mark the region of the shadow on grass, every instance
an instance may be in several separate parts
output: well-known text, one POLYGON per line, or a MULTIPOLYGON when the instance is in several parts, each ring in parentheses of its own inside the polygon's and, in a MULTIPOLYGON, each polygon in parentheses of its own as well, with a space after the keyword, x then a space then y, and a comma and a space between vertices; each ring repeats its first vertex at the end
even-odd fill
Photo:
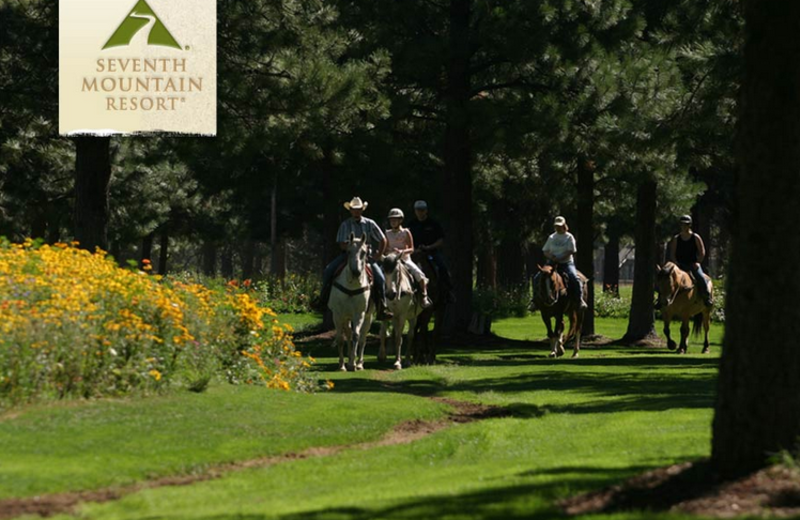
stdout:
MULTIPOLYGON (((449 384, 445 380, 415 379, 396 381, 385 381, 367 378, 342 379, 336 382, 335 391, 344 393, 395 392, 427 397, 453 392, 517 394, 532 392, 574 391, 582 393, 585 399, 575 404, 539 406, 527 403, 519 403, 506 406, 510 416, 521 418, 535 418, 551 413, 603 413, 625 411, 661 411, 676 408, 712 408, 715 391, 716 372, 683 375, 678 373, 663 374, 655 370, 644 370, 619 374, 599 371, 572 372, 560 370, 540 370, 534 372, 499 378, 485 378, 456 382, 449 384)), ((676 367, 715 367, 716 360, 673 358, 678 360, 676 367)), ((629 363, 626 359, 612 358, 605 365, 602 360, 587 360, 586 366, 602 366, 629 363)))
MULTIPOLYGON (((506 486, 491 486, 481 490, 455 494, 445 494, 406 498, 383 507, 360 507, 356 505, 315 510, 279 516, 280 520, 364 520, 377 518, 394 520, 413 519, 458 518, 499 520, 504 519, 524 519, 543 520, 569 517, 555 505, 555 501, 570 493, 577 493, 599 488, 624 479, 652 467, 632 468, 567 468, 566 473, 574 472, 583 475, 541 484, 522 484, 506 486)), ((265 520, 276 516, 265 514, 238 514, 195 517, 201 520, 265 520)), ((354 504, 364 493, 352 494, 354 504)), ((653 514, 645 510, 640 517, 649 518, 653 514)), ((549 474, 545 471, 532 473, 532 477, 549 474)), ((561 470, 555 469, 556 474, 562 474, 561 470)))

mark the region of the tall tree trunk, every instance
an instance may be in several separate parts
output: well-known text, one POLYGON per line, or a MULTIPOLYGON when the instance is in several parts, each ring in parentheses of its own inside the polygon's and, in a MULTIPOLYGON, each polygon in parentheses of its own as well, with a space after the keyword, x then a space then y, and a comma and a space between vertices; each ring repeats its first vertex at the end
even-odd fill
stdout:
POLYGON ((604 261, 603 288, 604 292, 610 292, 618 296, 619 294, 619 286, 620 272, 619 267, 620 235, 615 231, 610 229, 608 233, 608 241, 605 246, 604 257, 604 261))
POLYGON ((654 326, 654 305, 655 245, 656 197, 657 183, 652 178, 640 183, 637 192, 636 224, 635 233, 635 245, 634 282, 631 308, 628 327, 622 342, 632 343, 656 337, 654 326))
POLYGON ((110 137, 79 136, 74 138, 76 145, 75 199, 74 210, 74 236, 82 248, 93 251, 97 246, 106 251, 108 247, 109 193, 109 184, 111 175, 110 152, 110 137))
POLYGON ((144 260, 148 260, 150 262, 152 258, 152 249, 154 237, 155 233, 153 232, 144 237, 141 242, 139 264, 142 269, 145 264, 144 260))
POLYGON ((33 208, 30 237, 33 238, 39 238, 44 239, 47 231, 47 217, 45 209, 40 207, 33 208))
POLYGON ((264 258, 263 247, 260 242, 258 243, 254 243, 253 275, 256 279, 260 279, 264 273, 263 272, 263 266, 264 258))
POLYGON ((505 237, 500 243, 496 253, 497 263, 497 284, 502 287, 507 289, 516 288, 525 283, 525 264, 522 247, 522 243, 519 237, 505 237))
POLYGON ((230 279, 234 279, 234 268, 233 251, 231 245, 227 245, 222 249, 221 260, 221 274, 223 278, 230 279))
POLYGON ((255 242, 251 239, 247 239, 244 245, 244 249, 242 255, 242 279, 253 279, 254 275, 255 242))
POLYGON ((53 244, 60 241, 60 223, 61 221, 58 209, 51 208, 48 215, 47 230, 47 242, 52 245, 53 244))
POLYGON ((795 447, 800 435, 800 351, 795 341, 800 334, 799 278, 790 272, 777 273, 767 267, 774 258, 789 270, 800 264, 800 235, 797 231, 800 207, 792 201, 800 199, 800 60, 800 40, 797 36, 800 25, 800 3, 774 0, 747 0, 744 5, 746 25, 745 68, 740 109, 738 144, 740 166, 736 189, 736 209, 733 230, 726 310, 726 328, 718 382, 718 396, 713 424, 712 462, 722 474, 733 475, 765 466, 770 453, 795 447))
POLYGON ((168 252, 169 246, 169 234, 168 230, 166 226, 161 230, 160 239, 160 245, 159 258, 158 273, 161 275, 166 275, 167 273, 168 252))
POLYGON ((444 143, 444 184, 450 191, 445 198, 445 214, 451 216, 459 215, 449 222, 447 241, 453 286, 456 298, 451 315, 450 332, 462 332, 467 330, 471 317, 472 281, 473 268, 471 151, 469 139, 469 122, 468 106, 470 91, 469 63, 470 59, 470 40, 469 36, 471 0, 450 0, 447 87, 444 94, 446 110, 446 125, 444 143))
POLYGON ((217 246, 211 239, 207 239, 203 242, 202 251, 203 273, 208 276, 216 276, 216 266, 217 246))
POLYGON ((576 266, 583 274, 589 278, 584 296, 588 307, 585 312, 582 330, 583 335, 589 336, 595 334, 594 307, 594 225, 593 219, 594 205, 594 173, 595 167, 593 163, 587 159, 579 156, 577 174, 577 214, 576 239, 578 244, 577 251, 576 266))
POLYGON ((488 243, 482 245, 478 254, 476 270, 477 278, 477 286, 483 289, 497 290, 497 259, 493 245, 490 240, 488 243))
MULTIPOLYGON (((322 186, 324 207, 323 214, 323 238, 322 265, 320 271, 320 278, 324 269, 340 252, 336 239, 339 225, 340 201, 336 199, 334 187, 335 175, 333 159, 333 147, 327 142, 323 148, 323 156, 320 164, 322 177, 322 186)), ((325 306, 323 313, 323 328, 328 330, 334 327, 331 311, 325 306)))

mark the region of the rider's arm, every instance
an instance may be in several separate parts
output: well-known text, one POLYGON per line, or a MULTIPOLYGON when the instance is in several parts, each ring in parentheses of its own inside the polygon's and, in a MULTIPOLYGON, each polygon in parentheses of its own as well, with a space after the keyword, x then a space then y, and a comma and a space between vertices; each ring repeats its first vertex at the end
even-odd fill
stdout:
POLYGON ((415 249, 414 244, 413 238, 413 234, 409 231, 407 229, 407 241, 406 248, 403 253, 413 253, 415 249))
POLYGON ((702 264, 706 254, 706 252, 702 238, 697 234, 695 233, 695 237, 697 248, 698 253, 697 254, 697 263, 702 264))
POLYGON ((424 246, 424 249, 430 251, 435 250, 443 246, 444 242, 444 238, 441 238, 428 246, 424 246))
POLYGON ((677 245, 677 241, 674 237, 670 242, 668 247, 669 251, 668 255, 668 259, 670 262, 677 263, 676 254, 677 245))

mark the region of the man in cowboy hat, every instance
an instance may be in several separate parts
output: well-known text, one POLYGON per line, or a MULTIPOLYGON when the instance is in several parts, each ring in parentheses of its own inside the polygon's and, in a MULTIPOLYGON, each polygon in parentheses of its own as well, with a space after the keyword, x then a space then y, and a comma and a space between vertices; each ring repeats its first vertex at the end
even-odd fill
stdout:
MULTIPOLYGON (((341 223, 337 235, 337 241, 342 251, 346 251, 351 233, 356 237, 366 237, 370 250, 369 262, 373 273, 375 297, 378 312, 377 319, 382 320, 390 319, 392 315, 387 309, 387 304, 385 292, 385 277, 379 263, 387 246, 387 238, 375 221, 363 216, 363 211, 367 209, 368 203, 355 196, 351 201, 344 203, 344 207, 351 212, 351 217, 341 223)), ((323 286, 319 304, 324 308, 329 299, 335 273, 347 260, 346 254, 340 254, 326 266, 323 275, 323 286)))
POLYGON ((706 253, 702 237, 692 231, 692 218, 688 215, 682 215, 679 220, 681 231, 669 242, 669 260, 678 265, 679 268, 694 275, 695 282, 702 296, 706 306, 711 306, 713 302, 701 265, 706 253))
POLYGON ((557 216, 554 221, 555 232, 549 236, 543 248, 543 252, 546 258, 558 266, 558 269, 566 274, 568 286, 568 292, 571 297, 575 299, 580 309, 586 309, 587 305, 583 298, 583 285, 580 280, 574 263, 573 256, 577 251, 575 238, 572 234, 568 232, 568 227, 564 216, 557 216))

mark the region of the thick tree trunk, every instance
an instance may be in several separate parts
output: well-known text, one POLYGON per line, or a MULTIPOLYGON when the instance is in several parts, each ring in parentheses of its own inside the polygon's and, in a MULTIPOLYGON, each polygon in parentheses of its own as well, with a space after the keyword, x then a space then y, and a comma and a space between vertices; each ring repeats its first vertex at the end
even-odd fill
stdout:
POLYGON ((637 191, 637 206, 636 213, 634 283, 631 308, 628 327, 622 342, 631 343, 656 337, 654 326, 654 305, 655 245, 656 197, 657 185, 655 180, 649 179, 640 184, 637 191))
POLYGON ((230 279, 234 279, 234 268, 233 251, 231 246, 227 245, 223 249, 221 256, 221 274, 223 278, 230 279))
POLYGON ((202 248, 202 255, 203 273, 208 276, 216 276, 216 264, 217 248, 215 243, 211 240, 204 240, 202 248))
POLYGON ((143 268, 145 264, 144 260, 151 262, 152 258, 152 250, 154 238, 154 233, 150 233, 142 239, 140 248, 139 263, 140 268, 143 268))
POLYGON ((109 194, 109 184, 111 175, 110 152, 110 137, 79 136, 74 138, 76 145, 76 165, 74 219, 74 236, 82 248, 93 251, 97 246, 106 251, 108 246, 109 194))
POLYGON ((478 254, 476 270, 477 278, 477 286, 482 289, 486 289, 497 290, 497 261, 494 248, 490 242, 481 246, 478 254))
POLYGON ((612 293, 619 297, 619 281, 620 277, 619 262, 620 240, 619 234, 612 230, 608 231, 608 241, 605 246, 604 257, 603 291, 612 293))
POLYGON ((719 389, 713 426, 712 462, 724 475, 733 475, 766 466, 768 454, 795 447, 800 435, 800 351, 795 341, 800 335, 800 306, 796 303, 800 289, 800 279, 789 272, 778 274, 766 268, 774 258, 790 270, 800 264, 800 235, 797 231, 800 208, 794 201, 800 199, 800 60, 800 38, 800 3, 774 0, 747 0, 745 4, 746 33, 744 78, 740 111, 738 145, 740 166, 736 189, 736 207, 728 283, 725 336, 718 382, 719 389))
POLYGON ((585 312, 582 328, 582 334, 587 336, 595 334, 594 313, 594 230, 593 216, 594 208, 594 164, 586 159, 578 157, 577 199, 578 204, 576 233, 577 249, 576 267, 589 279, 584 297, 588 307, 585 312))
POLYGON ((471 152, 469 138, 469 122, 468 106, 470 91, 469 63, 470 59, 470 0, 450 0, 447 87, 444 95, 446 110, 446 125, 444 143, 444 185, 448 191, 445 195, 444 213, 450 217, 447 239, 453 286, 456 298, 450 314, 452 320, 448 325, 451 333, 467 331, 471 317, 473 279, 472 197, 471 152))
MULTIPOLYGON (((323 212, 323 239, 322 264, 320 270, 320 278, 324 269, 340 252, 336 239, 340 220, 338 216, 341 211, 341 201, 336 200, 334 186, 335 176, 333 160, 333 148, 327 144, 323 150, 323 157, 320 164, 322 177, 323 200, 325 205, 323 212)), ((327 330, 334 328, 332 313, 325 307, 323 314, 323 328, 327 330)))
POLYGON ((159 258, 158 273, 161 275, 166 275, 168 266, 169 234, 166 228, 161 230, 160 239, 160 245, 159 258))
POLYGON ((516 288, 525 283, 525 265, 521 240, 517 237, 506 237, 501 241, 496 253, 497 263, 497 284, 501 287, 507 289, 516 288))
POLYGON ((253 279, 254 275, 255 242, 251 239, 247 239, 245 242, 242 254, 242 279, 253 279))

